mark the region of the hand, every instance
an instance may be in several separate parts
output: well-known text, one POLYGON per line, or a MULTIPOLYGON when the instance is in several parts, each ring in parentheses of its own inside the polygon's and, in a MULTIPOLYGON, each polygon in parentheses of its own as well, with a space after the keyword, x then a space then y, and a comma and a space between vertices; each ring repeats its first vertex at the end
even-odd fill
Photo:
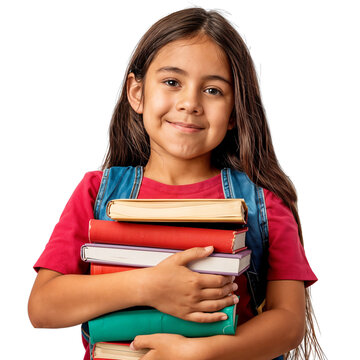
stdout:
POLYGON ((155 334, 149 335, 137 336, 131 344, 130 346, 133 350, 150 349, 145 355, 140 358, 140 360, 174 360, 172 359, 181 360, 194 360, 192 359, 201 360, 204 350, 197 338, 187 338, 180 335, 170 334, 155 334))
POLYGON ((188 262, 203 258, 210 255, 213 250, 213 246, 205 248, 194 248, 177 253, 164 260, 156 266, 149 269, 150 278, 148 278, 147 289, 145 296, 146 305, 154 307, 160 311, 186 320, 198 322, 212 322, 226 319, 226 314, 217 311, 238 302, 238 298, 234 295, 228 296, 237 289, 237 285, 233 283, 234 277, 228 276, 206 274, 202 274, 189 270, 186 266, 188 262))

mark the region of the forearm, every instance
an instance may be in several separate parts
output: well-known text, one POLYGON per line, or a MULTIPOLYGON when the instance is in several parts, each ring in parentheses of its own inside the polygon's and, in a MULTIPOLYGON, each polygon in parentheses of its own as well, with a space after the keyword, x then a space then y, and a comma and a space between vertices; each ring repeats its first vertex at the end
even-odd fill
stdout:
POLYGON ((54 276, 37 287, 36 282, 29 300, 29 316, 31 321, 35 327, 44 327, 51 328, 64 327, 76 325, 103 314, 125 308, 142 304, 142 290, 145 284, 144 277, 146 277, 146 269, 139 269, 135 270, 117 273, 100 275, 62 275, 54 276))
POLYGON ((304 322, 299 317, 285 309, 274 309, 263 313, 257 316, 245 323, 239 326, 234 336, 224 335, 215 336, 207 338, 201 338, 197 339, 204 350, 204 359, 210 360, 215 359, 229 360, 234 359, 239 360, 243 359, 260 360, 268 360, 278 356, 296 347, 302 340, 304 333, 304 322))
POLYGON ((169 257, 153 267, 102 275, 63 275, 57 272, 45 269, 40 270, 36 279, 29 301, 29 316, 32 323, 35 327, 65 327, 75 325, 104 314, 133 306, 142 305, 154 307, 160 311, 186 320, 202 322, 209 322, 220 321, 224 315, 220 310, 235 303, 237 298, 229 295, 235 290, 232 277, 208 274, 199 274, 188 269, 185 265, 189 262, 208 256, 213 249, 193 248, 169 257))

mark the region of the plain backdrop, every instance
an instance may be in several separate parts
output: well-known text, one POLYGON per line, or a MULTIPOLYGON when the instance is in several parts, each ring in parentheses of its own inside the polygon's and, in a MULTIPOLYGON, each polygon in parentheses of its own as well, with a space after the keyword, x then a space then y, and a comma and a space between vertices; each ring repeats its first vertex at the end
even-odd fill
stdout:
POLYGON ((32 267, 43 249, 70 195, 86 171, 99 169, 106 151, 108 126, 130 55, 141 36, 155 21, 173 11, 194 6, 220 10, 233 23, 248 45, 256 66, 274 144, 280 164, 296 185, 299 197, 299 207, 308 259, 319 280, 311 289, 314 307, 320 327, 319 339, 330 360, 356 358, 359 318, 357 301, 359 250, 359 130, 359 26, 356 1, 209 1, 140 1, 135 2, 111 1, 24 1, 0 1, 0 119, 1 173, 1 317, 1 358, 32 359, 82 359, 83 351, 79 327, 60 329, 33 329, 27 317, 27 300, 36 275, 32 267))

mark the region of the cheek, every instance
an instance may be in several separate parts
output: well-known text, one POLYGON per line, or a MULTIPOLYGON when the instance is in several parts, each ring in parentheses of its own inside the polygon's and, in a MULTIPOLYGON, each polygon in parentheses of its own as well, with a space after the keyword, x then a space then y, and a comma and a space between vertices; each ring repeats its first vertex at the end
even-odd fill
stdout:
POLYGON ((220 143, 225 137, 229 129, 229 119, 224 117, 222 117, 213 122, 213 126, 210 127, 211 131, 211 136, 214 141, 220 143))
POLYGON ((160 116, 167 112, 171 107, 171 99, 160 91, 158 91, 146 96, 144 104, 144 114, 147 114, 153 116, 160 116))
POLYGON ((209 120, 212 124, 214 126, 212 127, 218 129, 216 130, 222 133, 227 131, 229 125, 231 113, 227 108, 219 108, 219 109, 211 114, 211 120, 209 120))

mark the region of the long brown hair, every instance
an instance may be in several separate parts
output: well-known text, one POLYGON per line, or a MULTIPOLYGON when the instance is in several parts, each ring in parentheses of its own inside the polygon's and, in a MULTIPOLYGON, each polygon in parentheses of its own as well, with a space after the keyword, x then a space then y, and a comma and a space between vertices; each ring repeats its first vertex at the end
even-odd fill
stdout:
MULTIPOLYGON (((143 125, 142 116, 136 113, 131 107, 127 98, 126 83, 128 74, 132 72, 138 81, 145 80, 147 69, 159 50, 167 44, 178 39, 194 37, 200 33, 205 34, 221 47, 227 55, 232 72, 233 80, 235 105, 231 116, 236 126, 228 132, 224 140, 212 153, 212 162, 215 167, 220 168, 229 167, 245 172, 254 183, 271 191, 281 198, 291 210, 297 222, 301 241, 303 243, 301 227, 297 209, 297 196, 293 184, 280 167, 275 154, 270 133, 261 99, 259 87, 254 65, 246 45, 234 27, 217 11, 206 11, 201 8, 189 8, 171 14, 159 20, 147 31, 138 44, 131 58, 124 78, 122 91, 114 111, 109 130, 109 146, 102 169, 113 166, 128 166, 145 165, 149 159, 150 151, 149 139, 143 125)), ((309 359, 312 353, 316 354, 320 360, 325 358, 317 340, 314 328, 313 315, 309 293, 306 288, 306 329, 303 343, 285 357, 289 359, 309 359)))

